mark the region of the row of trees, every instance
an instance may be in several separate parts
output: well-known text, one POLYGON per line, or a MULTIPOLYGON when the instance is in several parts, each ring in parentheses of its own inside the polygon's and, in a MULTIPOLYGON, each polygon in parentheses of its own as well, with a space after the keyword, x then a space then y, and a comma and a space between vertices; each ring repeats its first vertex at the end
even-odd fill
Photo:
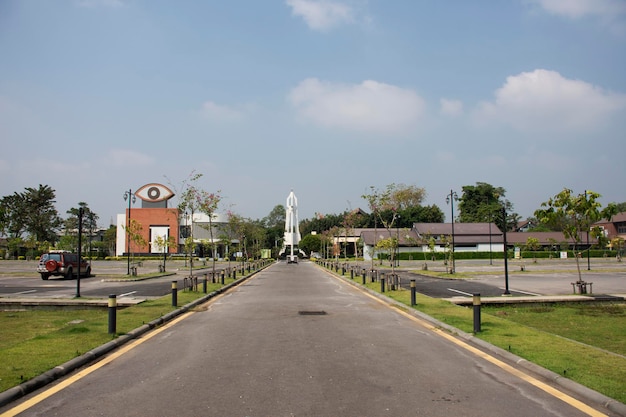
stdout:
MULTIPOLYGON (((390 184, 384 189, 370 188, 371 192, 361 197, 367 202, 370 214, 358 210, 348 211, 338 215, 317 215, 313 220, 306 220, 301 223, 301 230, 304 236, 299 246, 306 251, 323 251, 334 238, 350 235, 350 231, 355 228, 376 228, 387 229, 389 238, 377 242, 377 248, 388 252, 392 262, 398 246, 396 235, 390 229, 411 228, 414 223, 443 222, 444 215, 437 205, 421 206, 426 194, 423 188, 401 184, 390 184), (315 230, 318 235, 308 235, 315 230)), ((533 227, 532 231, 561 231, 567 241, 575 246, 580 244, 580 235, 588 232, 603 248, 609 243, 602 229, 592 225, 602 218, 610 219, 615 214, 626 210, 626 203, 610 203, 603 210, 598 200, 600 195, 592 191, 577 194, 566 188, 561 192, 544 202, 529 220, 533 227)), ((460 199, 453 190, 447 200, 448 205, 458 198, 457 213, 453 221, 462 223, 493 222, 502 230, 514 230, 522 217, 514 212, 513 204, 505 198, 506 190, 501 187, 495 187, 487 183, 479 182, 474 185, 463 186, 460 199)), ((528 247, 539 247, 529 240, 528 247)), ((358 253, 357 242, 353 253, 358 253)))
MULTIPOLYGON (((379 228, 384 229, 411 228, 414 223, 444 222, 444 212, 436 205, 423 205, 426 195, 425 189, 413 185, 391 184, 382 189, 371 187, 370 192, 362 196, 370 213, 360 209, 346 210, 340 214, 316 214, 313 218, 302 220, 299 225, 303 238, 299 246, 308 252, 319 251, 335 236, 348 235, 356 228, 379 228)), ((52 248, 76 250, 79 209, 83 211, 83 230, 91 236, 97 228, 98 217, 84 201, 68 211, 64 220, 55 209, 55 190, 49 186, 40 184, 38 188, 29 188, 0 199, 0 235, 6 236, 12 253, 17 253, 19 248, 35 252, 52 248)), ((590 231, 595 238, 600 237, 599 231, 589 229, 598 219, 626 210, 626 203, 610 204, 602 210, 598 202, 599 194, 589 191, 579 194, 566 189, 542 205, 531 219, 536 231, 552 230, 567 233, 573 228, 590 231), (572 216, 572 210, 582 209, 582 220, 572 216)), ((228 224, 221 228, 218 236, 211 236, 209 250, 215 254, 215 242, 230 246, 234 239, 238 242, 239 250, 250 256, 258 256, 262 248, 274 248, 274 257, 282 244, 286 207, 277 204, 265 218, 253 220, 228 210, 228 224)), ((522 218, 513 210, 513 204, 505 198, 506 189, 479 182, 474 185, 463 186, 454 222, 495 222, 500 229, 511 230, 522 218), (504 206, 506 218, 501 217, 504 206)), ((192 173, 177 191, 179 198, 178 210, 182 213, 204 212, 211 219, 221 209, 221 192, 209 193, 198 187, 198 181, 203 175, 192 173)), ((102 252, 114 252, 116 228, 111 225, 102 238, 91 244, 102 252)), ((187 236, 185 247, 189 252, 193 250, 194 236, 187 236)), ((209 223, 209 229, 213 234, 213 227, 209 223)), ((170 245, 174 242, 162 242, 170 245)))
MULTIPOLYGON (((11 195, 0 198, 0 236, 6 237, 9 253, 14 257, 21 256, 33 256, 52 247, 68 250, 76 250, 78 242, 78 227, 79 209, 83 211, 83 228, 91 237, 98 228, 97 223, 99 219, 96 213, 91 210, 85 202, 80 202, 77 207, 66 211, 67 217, 62 218, 55 207, 56 191, 49 186, 40 184, 38 188, 27 187, 21 192, 15 192, 11 195)), ((85 243, 85 249, 106 252, 115 246, 115 226, 108 230, 103 234, 103 238, 92 242, 89 238, 85 243)))

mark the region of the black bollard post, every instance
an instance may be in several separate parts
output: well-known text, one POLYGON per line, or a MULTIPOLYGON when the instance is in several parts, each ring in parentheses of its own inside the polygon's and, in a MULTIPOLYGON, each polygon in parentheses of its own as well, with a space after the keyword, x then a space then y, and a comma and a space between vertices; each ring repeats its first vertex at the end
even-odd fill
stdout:
POLYGON ((384 293, 385 291, 385 278, 384 273, 381 273, 380 281, 381 287, 380 285, 381 291, 381 293, 384 293))
POLYGON ((354 270, 352 267, 350 270, 350 279, 353 280, 354 278, 354 270))
POLYGON ((365 285, 366 283, 366 271, 363 267, 362 272, 362 285, 365 285))
POLYGON ((474 333, 481 332, 481 304, 480 293, 473 293, 473 321, 474 333))
POLYGON ((172 281, 171 285, 172 301, 172 306, 177 307, 177 281, 172 281))
POLYGON ((116 314, 117 306, 116 295, 112 294, 113 295, 109 295, 108 304, 108 334, 116 334, 116 314))
POLYGON ((416 281, 415 279, 411 279, 410 281, 411 297, 411 306, 415 306, 416 304, 416 281))
POLYGON ((203 285, 203 293, 206 294, 207 292, 208 274, 204 274, 203 285))

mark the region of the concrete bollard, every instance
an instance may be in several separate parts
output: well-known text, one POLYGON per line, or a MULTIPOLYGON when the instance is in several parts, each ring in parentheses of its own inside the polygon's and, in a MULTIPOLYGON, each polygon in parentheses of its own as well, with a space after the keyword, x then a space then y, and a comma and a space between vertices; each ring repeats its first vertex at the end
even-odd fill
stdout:
POLYGON ((474 293, 472 301, 473 307, 473 321, 474 333, 481 332, 481 302, 480 293, 474 293))
POLYGON ((173 308, 174 307, 177 307, 177 281, 172 281, 171 284, 172 303, 173 308))
POLYGON ((109 295, 108 302, 108 334, 116 334, 116 316, 117 306, 116 295, 112 294, 113 295, 109 295))

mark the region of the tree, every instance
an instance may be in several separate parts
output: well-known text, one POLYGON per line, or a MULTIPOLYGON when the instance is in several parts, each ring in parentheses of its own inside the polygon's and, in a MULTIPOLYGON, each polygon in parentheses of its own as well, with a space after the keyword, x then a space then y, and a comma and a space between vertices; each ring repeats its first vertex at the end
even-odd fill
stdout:
MULTIPOLYGON (((143 236, 143 227, 141 223, 134 219, 131 219, 129 225, 125 228, 126 232, 129 236, 130 242, 134 244, 134 248, 140 248, 144 247, 148 244, 143 236)), ((128 248, 132 255, 133 260, 134 258, 134 251, 130 251, 133 246, 131 244, 131 248, 128 248)))
MULTIPOLYGON (((613 210, 613 206, 604 211, 600 210, 601 204, 597 201, 601 194, 591 191, 586 191, 582 194, 574 194, 571 189, 564 188, 561 192, 540 205, 544 208, 535 211, 535 215, 542 223, 557 223, 561 229, 565 238, 574 244, 574 250, 575 252, 581 242, 581 235, 586 232, 590 231, 590 226, 601 217, 611 218, 611 216, 608 212, 613 210)), ((579 254, 574 252, 579 279, 582 283, 582 276, 580 268, 579 254)))
POLYGON ((458 204, 459 214, 459 222, 466 223, 493 222, 502 230, 510 230, 516 226, 520 218, 518 214, 513 212, 513 207, 512 203, 504 198, 506 191, 503 187, 495 187, 490 184, 482 182, 477 182, 475 186, 468 185, 462 187, 462 196, 458 204), (502 206, 506 209, 506 224, 500 215, 502 206))
POLYGON ((321 239, 320 235, 314 234, 310 234, 305 236, 300 240, 299 244, 299 248, 303 250, 310 255, 313 252, 319 252, 321 248, 321 239))
MULTIPOLYGON (((100 218, 89 208, 87 203, 83 202, 78 202, 79 207, 70 209, 66 212, 69 216, 65 221, 65 233, 69 236, 77 236, 79 227, 78 226, 79 213, 82 208, 83 213, 82 218, 82 229, 88 231, 90 237, 93 235, 93 231, 97 228, 97 220, 100 218)), ((78 239, 76 239, 76 243, 72 246, 77 248, 78 239)), ((90 238, 89 240, 88 244, 90 244, 91 240, 90 238)))
MULTIPOLYGON (((279 242, 284 238, 285 223, 286 213, 285 206, 281 205, 276 205, 266 217, 262 221, 266 231, 265 242, 266 247, 270 247, 273 248, 273 256, 278 257, 279 247, 279 242)), ((302 230, 301 226, 299 230, 302 230)))
POLYGON ((219 204, 222 198, 219 190, 213 194, 203 190, 198 189, 192 186, 190 187, 190 191, 195 198, 197 205, 197 209, 208 216, 209 220, 209 224, 208 228, 209 232, 212 250, 212 267, 213 277, 215 274, 215 265, 216 259, 215 240, 213 236, 213 219, 218 209, 219 204))
POLYGON ((166 263, 168 248, 170 246, 176 245, 175 237, 171 236, 158 235, 154 240, 154 242, 156 249, 160 249, 163 255, 163 263, 161 267, 161 272, 166 272, 166 263))
POLYGON ((266 217, 262 221, 265 226, 269 228, 278 227, 284 227, 285 220, 286 216, 286 211, 285 206, 279 204, 274 207, 266 217))
POLYGON ((10 238, 16 239, 21 238, 26 229, 27 219, 27 211, 25 198, 22 194, 15 192, 13 195, 5 196, 0 200, 0 228, 3 234, 10 238))
MULTIPOLYGON (((532 252, 539 250, 541 247, 540 243, 538 239, 534 237, 528 237, 526 241, 525 248, 528 251, 534 251, 532 252)), ((535 253, 533 253, 533 262, 535 263, 537 262, 535 253)))
POLYGON ((55 190, 48 186, 40 184, 38 189, 31 188, 27 188, 23 194, 27 211, 26 218, 27 222, 25 230, 39 242, 44 241, 55 242, 57 239, 57 232, 62 224, 62 220, 54 206, 55 200, 55 190))
MULTIPOLYGON (((425 189, 412 186, 407 186, 403 184, 392 184, 387 185, 386 190, 380 191, 371 185, 371 194, 361 195, 368 203, 371 210, 376 217, 386 229, 390 238, 392 238, 392 229, 398 217, 400 210, 404 210, 410 207, 420 205, 425 196, 425 189)), ((395 259, 394 255, 395 251, 391 251, 392 274, 395 276, 395 259)), ((397 239, 391 239, 388 243, 398 245, 397 239)))

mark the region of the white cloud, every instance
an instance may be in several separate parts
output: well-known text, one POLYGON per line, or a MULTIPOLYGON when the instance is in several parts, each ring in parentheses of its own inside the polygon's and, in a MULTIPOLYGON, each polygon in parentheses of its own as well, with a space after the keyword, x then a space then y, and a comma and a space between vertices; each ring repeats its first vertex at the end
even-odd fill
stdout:
POLYGON ((481 103, 475 115, 478 121, 487 123, 498 122, 510 125, 520 130, 533 131, 543 130, 555 132, 565 132, 598 129, 615 114, 626 110, 626 95, 604 91, 603 89, 583 81, 564 78, 558 72, 540 69, 531 72, 527 72, 508 77, 506 83, 495 92, 495 99, 491 102, 481 103))
POLYGON ((575 19, 587 16, 613 17, 616 15, 626 13, 626 2, 623 0, 530 0, 531 3, 536 4, 545 10, 553 14, 575 19))
POLYGON ((382 133, 393 133, 406 132, 415 126, 425 109, 424 101, 414 91, 370 80, 354 85, 326 83, 312 77, 303 81, 289 93, 288 99, 297 110, 301 116, 317 124, 328 127, 339 127, 351 130, 382 133))
POLYGON ((286 0, 286 4, 291 7, 293 15, 302 17, 311 29, 321 31, 327 31, 337 26, 342 23, 350 23, 354 20, 353 11, 350 6, 335 1, 325 0, 286 0))
POLYGON ((440 110, 441 114, 449 116, 457 116, 463 114, 463 103, 459 100, 455 100, 442 98, 440 101, 440 110))
POLYGON ((208 101, 202 104, 202 114, 203 116, 213 120, 226 121, 231 121, 238 120, 242 118, 242 114, 237 110, 227 106, 217 104, 211 101, 208 101))

